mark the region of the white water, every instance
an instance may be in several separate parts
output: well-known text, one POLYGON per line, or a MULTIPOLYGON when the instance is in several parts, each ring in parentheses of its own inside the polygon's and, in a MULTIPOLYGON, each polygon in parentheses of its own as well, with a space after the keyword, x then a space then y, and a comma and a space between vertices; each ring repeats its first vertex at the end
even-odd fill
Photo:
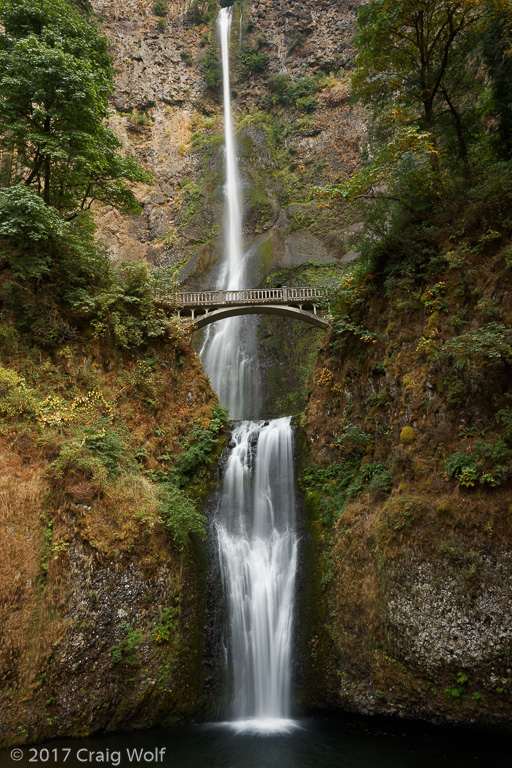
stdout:
MULTIPOLYGON (((228 408, 231 418, 238 419, 255 414, 258 409, 256 365, 255 323, 235 316, 208 327, 204 344, 200 353, 206 371, 223 404, 228 408)), ((239 289, 247 287, 242 241, 241 189, 231 108, 230 87, 229 47, 232 18, 232 8, 222 8, 218 17, 218 27, 221 44, 223 77, 224 125, 225 153, 225 173, 226 177, 224 189, 225 205, 224 231, 225 235, 225 255, 216 287, 218 289, 239 289)))
MULTIPOLYGON (((232 690, 230 725, 236 731, 273 732, 287 730, 296 724, 290 718, 290 666, 293 607, 297 553, 295 514, 296 503, 293 466, 292 431, 289 417, 268 422, 242 421, 235 427, 215 524, 220 566, 229 612, 229 635, 226 639, 226 664, 232 690)), ((255 323, 253 318, 234 318, 214 324, 204 343, 201 355, 209 377, 222 402, 228 406, 231 418, 241 419, 257 413, 255 335, 255 323)), ((225 255, 217 287, 227 289, 247 287, 241 230, 240 185, 230 103, 229 45, 232 16, 232 8, 220 10, 218 24, 222 50, 224 103, 226 184, 225 255)))
POLYGON ((229 608, 230 634, 228 661, 233 680, 232 718, 236 721, 247 721, 247 727, 256 728, 255 718, 265 730, 277 729, 276 721, 290 718, 290 661, 293 605, 297 550, 295 530, 295 498, 291 426, 289 417, 265 422, 242 422, 233 430, 232 439, 235 444, 229 458, 216 526, 217 530, 221 571, 229 608))

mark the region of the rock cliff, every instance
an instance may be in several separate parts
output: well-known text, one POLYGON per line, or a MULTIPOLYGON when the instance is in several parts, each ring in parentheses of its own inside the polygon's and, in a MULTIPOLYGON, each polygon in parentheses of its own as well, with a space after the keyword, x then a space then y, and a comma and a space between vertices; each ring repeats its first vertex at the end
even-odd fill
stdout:
MULTIPOLYGON (((326 282, 333 268, 353 258, 353 241, 361 227, 340 209, 327 212, 309 202, 310 188, 356 169, 366 128, 360 110, 351 106, 349 77, 354 55, 352 40, 357 2, 255 2, 236 3, 232 33, 233 103, 243 187, 245 247, 251 255, 250 283, 255 287, 268 283, 293 285, 326 282), (275 76, 287 77, 299 96, 275 93, 275 76)), ((190 3, 170 1, 163 25, 154 14, 151 0, 128 3, 121 10, 116 3, 98 0, 92 3, 112 44, 116 69, 112 124, 127 148, 154 174, 155 186, 137 190, 144 209, 141 218, 127 220, 112 210, 98 211, 99 235, 114 260, 146 259, 156 265, 177 268, 185 288, 207 288, 215 284, 216 266, 222 250, 222 108, 219 87, 208 87, 205 79, 218 58, 218 44, 213 12, 206 23, 195 24, 189 13, 190 3)), ((269 372, 262 415, 279 415, 300 409, 294 391, 304 392, 306 373, 317 345, 318 333, 265 318, 261 323, 261 363, 269 372), (278 361, 265 340, 276 336, 287 353, 278 361), (286 375, 290 366, 302 371, 298 378, 286 375)))

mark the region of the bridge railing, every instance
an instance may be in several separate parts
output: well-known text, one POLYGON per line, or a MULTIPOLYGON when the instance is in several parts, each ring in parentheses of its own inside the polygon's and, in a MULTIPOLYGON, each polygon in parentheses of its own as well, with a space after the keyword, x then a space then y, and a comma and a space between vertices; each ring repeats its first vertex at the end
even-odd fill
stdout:
POLYGON ((249 304, 270 302, 271 303, 297 301, 302 302, 321 298, 324 294, 323 289, 308 287, 297 287, 291 288, 283 287, 276 289, 252 289, 185 292, 176 294, 176 303, 180 306, 218 305, 247 303, 249 304))

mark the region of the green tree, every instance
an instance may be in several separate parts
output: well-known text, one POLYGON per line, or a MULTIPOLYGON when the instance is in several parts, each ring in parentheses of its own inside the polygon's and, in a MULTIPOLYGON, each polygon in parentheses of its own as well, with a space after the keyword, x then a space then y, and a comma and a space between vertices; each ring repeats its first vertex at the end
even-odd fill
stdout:
POLYGON ((121 142, 104 123, 109 114, 108 98, 112 88, 112 64, 107 42, 96 27, 63 0, 0 0, 0 21, 4 28, 0 36, 0 137, 2 185, 23 184, 41 196, 46 204, 58 209, 68 219, 74 218, 79 211, 89 208, 95 200, 115 206, 133 214, 140 208, 126 181, 147 180, 147 176, 134 159, 120 153, 121 142))
POLYGON ((507 159, 512 159, 512 14, 500 13, 492 22, 483 41, 483 50, 491 81, 492 111, 498 120, 496 142, 498 154, 507 159))
POLYGON ((461 164, 466 181, 473 175, 478 161, 483 165, 492 162, 488 136, 497 122, 495 113, 489 120, 490 88, 494 87, 494 106, 500 105, 499 129, 503 147, 507 145, 510 121, 509 108, 510 83, 508 79, 511 51, 505 42, 512 19, 512 8, 507 0, 373 0, 359 9, 356 66, 352 82, 354 98, 363 102, 370 110, 368 148, 360 172, 341 183, 322 190, 324 196, 358 199, 380 199, 393 202, 419 219, 424 219, 431 204, 442 196, 449 177, 456 179, 461 164), (495 69, 485 67, 483 42, 498 22, 501 53, 495 57, 495 69))
MULTIPOLYGON (((361 8, 358 16, 359 32, 356 39, 358 51, 354 81, 355 94, 378 114, 387 113, 389 123, 415 124, 420 130, 425 130, 436 147, 439 143, 444 148, 452 135, 459 155, 466 167, 469 161, 468 138, 468 123, 474 122, 475 97, 483 86, 480 67, 479 42, 495 15, 502 9, 510 16, 510 6, 502 0, 374 0, 370 4, 361 8)), ((432 154, 433 168, 438 166, 437 154, 432 154)))

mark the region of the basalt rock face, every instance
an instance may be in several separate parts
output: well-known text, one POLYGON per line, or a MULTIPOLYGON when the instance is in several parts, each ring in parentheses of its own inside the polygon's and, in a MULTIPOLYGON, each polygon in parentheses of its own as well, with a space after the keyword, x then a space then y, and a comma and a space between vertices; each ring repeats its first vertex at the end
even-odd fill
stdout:
MULTIPOLYGON (((328 212, 309 201, 311 187, 350 173, 357 167, 366 130, 361 110, 351 105, 349 78, 355 55, 353 40, 355 16, 359 2, 342 1, 289 3, 282 0, 246 0, 234 8, 231 45, 232 100, 243 189, 245 246, 252 258, 248 281, 254 288, 268 283, 300 285, 313 278, 316 284, 328 282, 333 270, 354 258, 353 241, 360 225, 339 207, 328 212), (304 87, 304 94, 276 101, 273 80, 279 74, 304 87)), ((127 151, 137 156, 154 175, 155 185, 136 190, 144 210, 140 217, 127 219, 113 210, 97 210, 99 235, 114 260, 146 259, 154 265, 177 268, 184 287, 193 290, 213 287, 222 250, 223 195, 222 108, 220 86, 208 87, 205 80, 220 55, 213 9, 208 22, 195 25, 189 14, 190 1, 170 0, 165 20, 153 14, 153 0, 139 0, 120 5, 110 0, 94 0, 93 5, 112 44, 116 71, 111 125, 122 139, 127 151)), ((265 319, 261 324, 260 338, 278 335, 291 365, 303 366, 300 381, 292 380, 262 341, 259 355, 273 382, 263 394, 263 415, 282 415, 290 404, 298 411, 318 336, 308 329, 309 339, 305 346, 302 331, 296 340, 295 326, 265 319), (292 350, 299 344, 304 350, 299 359, 292 350)))
MULTIPOLYGON (((138 156, 155 177, 155 185, 150 189, 140 189, 138 195, 144 209, 140 220, 126 220, 112 212, 97 212, 101 236, 115 260, 143 257, 154 263, 173 265, 197 255, 199 243, 209 243, 209 251, 217 258, 222 244, 215 242, 222 219, 221 205, 222 165, 219 149, 222 107, 219 89, 206 87, 203 59, 207 50, 217 51, 215 23, 194 25, 186 14, 190 3, 183 0, 170 0, 165 31, 159 31, 152 0, 139 0, 120 5, 110 0, 94 0, 93 6, 101 16, 102 26, 112 45, 116 69, 112 124, 128 150, 138 156), (197 222, 184 215, 187 202, 186 182, 201 180, 207 170, 215 173, 207 189, 202 189, 197 222)), ((353 37, 356 2, 271 2, 254 0, 236 7, 232 33, 233 103, 236 121, 241 122, 252 109, 267 115, 272 76, 286 73, 294 80, 332 72, 330 83, 318 88, 316 111, 306 120, 302 110, 278 110, 284 128, 295 127, 289 143, 300 164, 323 163, 315 181, 352 171, 358 163, 360 143, 366 128, 359 112, 349 105, 350 89, 348 78, 354 60, 353 37), (240 52, 259 50, 267 58, 262 73, 240 65, 240 52)), ((239 134, 239 150, 246 189, 260 180, 260 195, 246 200, 244 231, 249 241, 266 231, 285 239, 293 227, 292 212, 278 200, 283 185, 275 177, 271 186, 264 169, 276 167, 265 131, 251 129, 251 120, 239 134), (267 217, 261 215, 261 194, 272 209, 267 217)), ((339 259, 343 252, 343 230, 327 244, 290 242, 291 261, 296 264, 306 257, 339 259)), ((209 272, 198 274, 196 283, 208 282, 209 272)), ((283 257, 276 246, 276 265, 283 265, 283 257)))

